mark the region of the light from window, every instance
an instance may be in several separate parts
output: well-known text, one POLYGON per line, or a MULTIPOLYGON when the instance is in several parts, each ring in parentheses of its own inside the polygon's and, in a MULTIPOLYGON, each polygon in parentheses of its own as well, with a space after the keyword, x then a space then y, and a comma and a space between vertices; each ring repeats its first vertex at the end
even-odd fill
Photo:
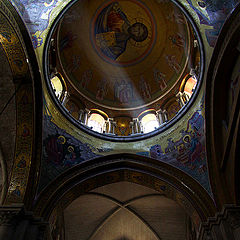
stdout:
POLYGON ((92 130, 102 133, 103 131, 104 126, 105 122, 105 120, 101 115, 96 113, 92 113, 89 118, 88 121, 88 122, 87 126, 91 128, 92 128, 92 130))
POLYGON ((141 119, 143 133, 147 133, 152 131, 159 127, 159 122, 155 114, 151 113, 150 113, 146 115, 141 119))
POLYGON ((187 95, 189 95, 190 98, 196 86, 197 82, 198 81, 194 78, 196 77, 190 77, 187 81, 185 86, 184 91, 187 95))
POLYGON ((60 98, 63 91, 63 87, 61 82, 59 78, 56 76, 54 76, 51 80, 52 87, 54 91, 56 96, 57 96, 58 100, 60 98))

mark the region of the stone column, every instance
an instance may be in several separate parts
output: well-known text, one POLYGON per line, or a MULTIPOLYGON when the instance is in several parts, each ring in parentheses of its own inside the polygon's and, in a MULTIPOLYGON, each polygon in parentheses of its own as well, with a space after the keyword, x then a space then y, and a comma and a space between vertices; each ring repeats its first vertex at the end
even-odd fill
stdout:
POLYGON ((180 92, 175 96, 177 97, 177 101, 178 101, 181 107, 183 107, 185 104, 183 100, 182 95, 183 95, 182 92, 180 92))
POLYGON ((157 118, 159 122, 160 125, 164 123, 163 113, 162 109, 160 109, 156 112, 157 114, 157 118))
POLYGON ((8 206, 0 206, 0 240, 45 240, 47 236, 46 235, 47 229, 50 225, 48 223, 43 221, 41 218, 37 218, 33 217, 32 213, 25 211, 23 205, 12 205, 8 206))
POLYGON ((140 133, 141 132, 141 128, 140 123, 138 119, 139 118, 134 118, 132 119, 133 121, 133 134, 140 133))
POLYGON ((112 130, 112 134, 115 134, 116 124, 116 122, 114 121, 111 122, 112 130))
POLYGON ((87 109, 85 109, 83 115, 83 122, 82 123, 86 125, 87 125, 88 120, 89 116, 89 112, 91 112, 87 109))
POLYGON ((163 118, 164 122, 167 122, 168 120, 168 114, 166 110, 163 110, 163 118))
POLYGON ((109 118, 108 121, 108 133, 115 134, 115 132, 116 122, 112 119, 114 118, 109 118))
POLYGON ((137 133, 142 133, 143 129, 142 123, 138 120, 140 119, 137 119, 137 133))
POLYGON ((108 127, 108 120, 105 120, 103 127, 103 131, 101 132, 106 133, 107 133, 108 127))
POLYGON ((182 95, 182 99, 183 99, 185 105, 188 101, 189 101, 190 97, 189 95, 184 92, 182 95))
POLYGON ((66 91, 65 90, 64 96, 62 101, 62 105, 65 107, 67 102, 68 102, 70 94, 69 96, 69 93, 66 91))
POLYGON ((107 132, 110 133, 112 133, 112 126, 113 118, 109 118, 108 121, 108 128, 107 132))
POLYGON ((78 118, 79 122, 83 123, 84 121, 84 110, 82 109, 80 109, 79 114, 79 120, 78 118))
POLYGON ((229 205, 225 205, 222 211, 218 213, 213 217, 209 218, 207 222, 202 224, 201 226, 199 235, 198 240, 240 240, 240 206, 229 205))
POLYGON ((132 122, 128 123, 130 124, 131 134, 134 134, 134 123, 132 122))

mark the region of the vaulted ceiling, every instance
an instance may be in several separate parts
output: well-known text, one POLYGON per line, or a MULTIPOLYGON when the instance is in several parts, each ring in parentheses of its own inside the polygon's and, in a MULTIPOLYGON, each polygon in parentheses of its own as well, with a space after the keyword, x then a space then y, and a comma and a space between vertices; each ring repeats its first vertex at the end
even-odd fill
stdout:
MULTIPOLYGON (((9 186, 9 197, 14 202, 19 202, 25 198, 30 167, 34 166, 37 180, 34 184, 37 197, 56 180, 68 172, 91 161, 103 161, 112 155, 125 153, 145 159, 150 163, 143 166, 150 168, 152 161, 160 168, 164 165, 180 183, 181 187, 190 191, 199 186, 196 182, 203 186, 204 191, 213 206, 213 195, 209 181, 208 162, 205 145, 205 83, 209 64, 217 37, 228 14, 236 4, 234 0, 226 2, 220 1, 216 4, 212 1, 202 1, 180 0, 175 3, 183 10, 184 14, 169 0, 147 1, 124 0, 108 1, 104 5, 98 0, 98 8, 90 1, 20 1, 11 1, 23 19, 32 38, 32 42, 35 49, 34 58, 38 58, 38 64, 34 62, 35 68, 33 72, 26 54, 21 59, 25 61, 11 62, 5 55, 6 49, 0 48, 1 110, 7 103, 7 108, 1 114, 1 124, 0 129, 2 150, 4 162, 0 158, 2 167, 6 173, 10 172, 14 160, 15 166, 9 186), (156 131, 145 135, 117 137, 115 133, 110 136, 98 134, 83 126, 79 119, 72 117, 71 109, 55 98, 50 82, 51 74, 57 69, 68 83, 68 93, 90 108, 96 107, 109 110, 109 115, 115 111, 124 117, 128 111, 135 111, 131 117, 135 117, 147 107, 161 108, 163 102, 172 96, 176 105, 176 95, 185 76, 199 64, 200 52, 202 59, 199 74, 201 81, 186 108, 175 108, 167 105, 176 117, 156 131), (38 90, 44 97, 35 102, 30 88, 23 89, 21 97, 29 99, 28 106, 39 103, 40 108, 43 100, 44 115, 39 111, 38 119, 43 119, 43 126, 33 126, 34 112, 30 106, 29 115, 22 114, 22 119, 16 112, 16 102, 21 102, 14 98, 15 86, 12 81, 12 74, 8 63, 15 64, 17 68, 26 67, 31 73, 35 72, 40 73, 42 78, 35 81, 38 90), (126 20, 126 16, 136 16, 132 23, 140 22, 147 26, 148 32, 144 40, 133 42, 133 37, 127 36, 122 50, 115 56, 115 49, 109 56, 101 44, 101 37, 107 38, 108 50, 112 50, 115 43, 112 39, 114 33, 98 28, 103 16, 110 19, 113 13, 126 20), (18 155, 14 149, 16 133, 19 137, 18 155), (129 90, 134 88, 137 90, 134 98, 129 97, 129 90), (194 57, 190 56, 195 45, 203 48, 198 48, 194 57), (57 59, 55 66, 51 54, 55 51, 57 59), (182 176, 188 176, 192 180, 178 176, 175 172, 181 172, 182 176), (163 76, 167 77, 164 85, 159 84, 158 80, 162 82, 163 76), (126 74, 131 83, 121 80, 126 74), (121 8, 112 6, 112 2, 120 4, 121 8), (44 135, 39 134, 37 139, 34 134, 39 131, 44 135), (22 142, 30 148, 25 151, 22 142), (16 118, 21 120, 17 128, 16 118), (32 146, 35 140, 39 143, 32 146), (153 74, 158 70, 161 74, 153 74), (36 152, 37 157, 32 159, 36 152), (166 10, 161 10, 160 5, 166 10), (145 40, 146 45, 141 45, 145 40)), ((186 232, 186 213, 173 201, 150 189, 126 182, 120 182, 96 189, 76 199, 64 211, 66 232, 69 240, 75 239, 77 234, 90 240, 101 238, 132 239, 141 237, 155 239, 184 239, 186 232), (180 228, 170 229, 172 223, 180 228), (78 229, 78 225, 85 226, 78 229)), ((1 41, 13 44, 16 38, 1 31, 1 41)), ((0 181, 4 186, 6 178, 0 181)), ((119 127, 119 132, 124 130, 119 127)), ((163 177, 163 181, 169 181, 163 177)))
POLYGON ((65 232, 66 240, 74 240, 79 238, 83 239, 94 240, 106 239, 107 240, 131 240, 135 239, 168 240, 185 240, 186 236, 188 217, 182 208, 172 200, 167 198, 158 192, 149 188, 129 182, 119 182, 95 189, 87 194, 81 196, 69 205, 64 212, 65 232))

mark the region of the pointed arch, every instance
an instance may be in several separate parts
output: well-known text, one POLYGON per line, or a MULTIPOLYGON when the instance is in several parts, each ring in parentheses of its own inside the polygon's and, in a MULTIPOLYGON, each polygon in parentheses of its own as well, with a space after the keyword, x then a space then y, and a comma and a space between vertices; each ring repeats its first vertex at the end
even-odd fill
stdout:
POLYGON ((43 217, 47 220, 55 207, 60 204, 64 210, 69 204, 80 196, 98 187, 108 184, 123 181, 133 182, 153 189, 161 193, 179 203, 189 214, 195 212, 203 223, 209 216, 213 216, 215 212, 214 202, 202 186, 189 176, 183 172, 165 163, 152 159, 132 154, 116 154, 90 160, 72 168, 66 171, 47 186, 39 195, 34 208, 35 214, 39 216, 43 217))

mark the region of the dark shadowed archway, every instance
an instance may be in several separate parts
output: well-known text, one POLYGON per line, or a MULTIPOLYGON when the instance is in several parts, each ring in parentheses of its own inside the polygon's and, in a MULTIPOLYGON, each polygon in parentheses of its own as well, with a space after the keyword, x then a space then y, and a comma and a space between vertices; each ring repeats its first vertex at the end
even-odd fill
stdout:
POLYGON ((65 172, 52 182, 41 192, 36 201, 34 208, 35 214, 42 217, 47 220, 54 208, 60 205, 64 209, 72 202, 80 196, 98 187, 117 182, 124 181, 135 183, 148 187, 157 191, 172 199, 181 205, 189 213, 197 212, 202 223, 209 217, 214 215, 215 211, 214 202, 202 186, 189 176, 177 169, 169 165, 159 161, 144 157, 131 154, 115 154, 91 160, 74 167, 65 172))

